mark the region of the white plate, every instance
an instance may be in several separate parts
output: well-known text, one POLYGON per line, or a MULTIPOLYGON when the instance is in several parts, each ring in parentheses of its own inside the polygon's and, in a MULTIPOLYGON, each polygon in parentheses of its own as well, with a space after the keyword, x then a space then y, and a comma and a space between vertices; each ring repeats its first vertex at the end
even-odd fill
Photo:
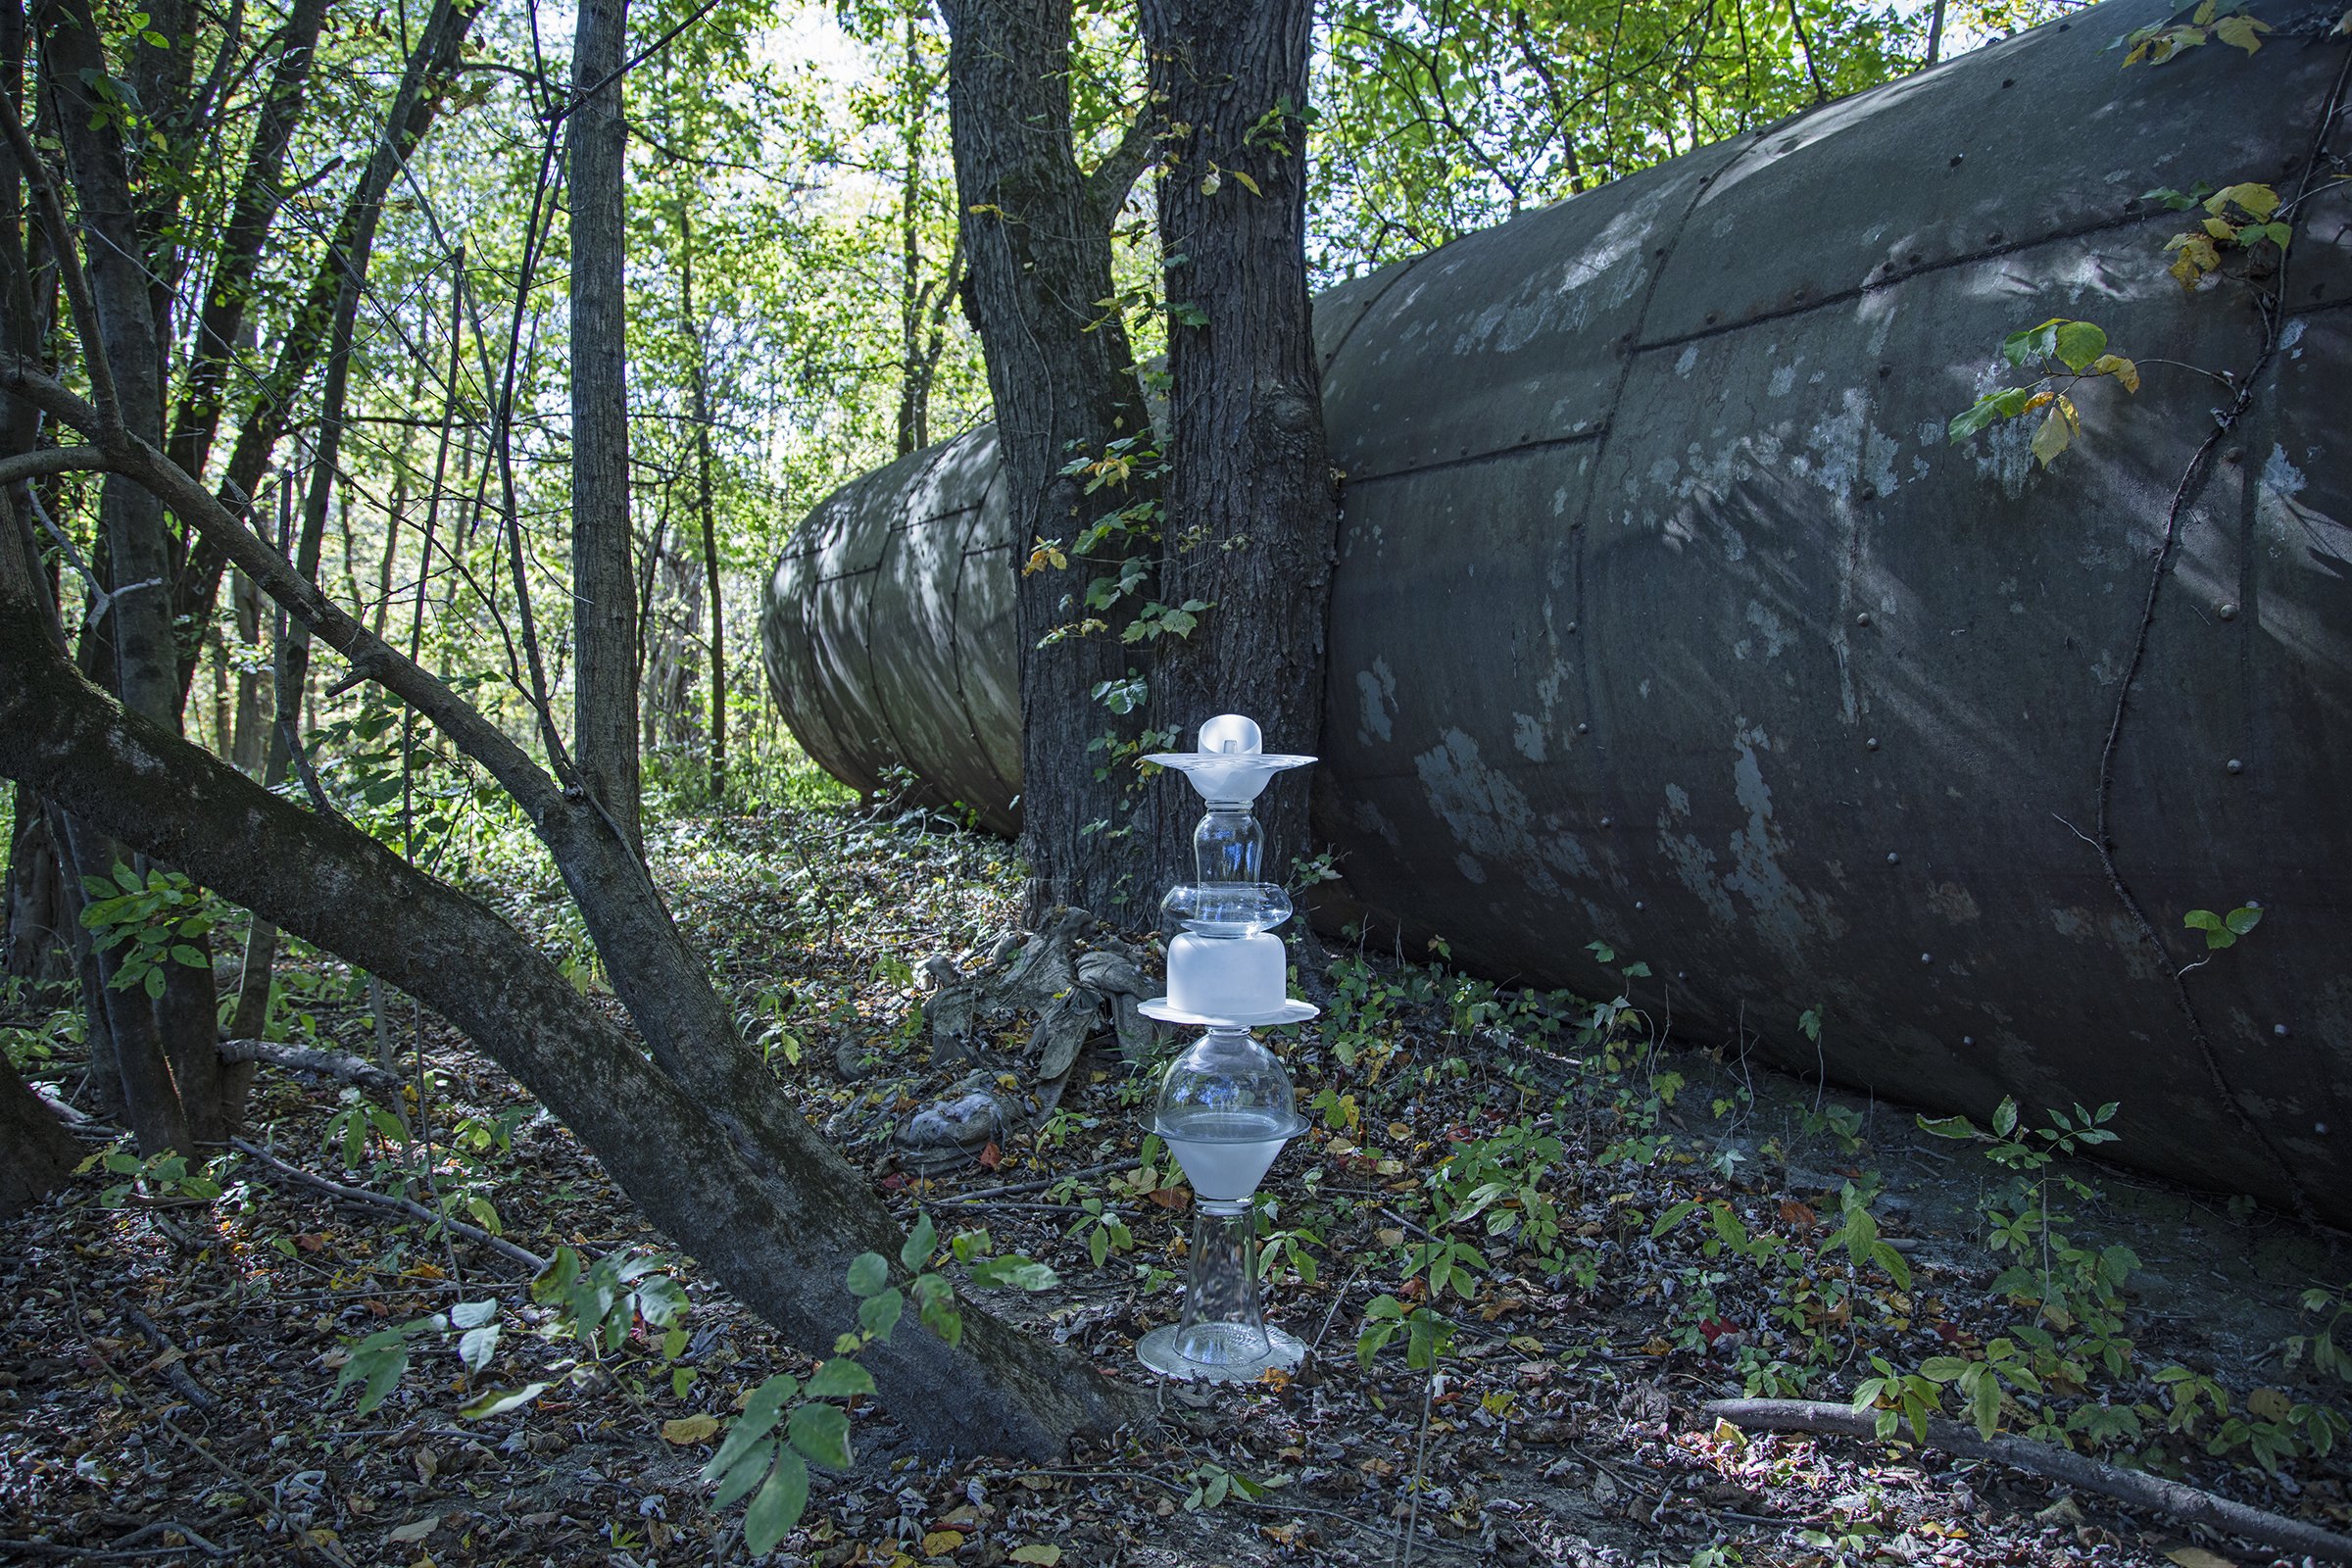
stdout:
POLYGON ((1208 1027, 1269 1027, 1300 1023, 1318 1016, 1320 1009, 1312 1004, 1298 1001, 1286 1000, 1278 1010, 1245 1017, 1210 1016, 1173 1008, 1164 996, 1143 1002, 1139 1008, 1148 1018, 1179 1025, 1208 1027))

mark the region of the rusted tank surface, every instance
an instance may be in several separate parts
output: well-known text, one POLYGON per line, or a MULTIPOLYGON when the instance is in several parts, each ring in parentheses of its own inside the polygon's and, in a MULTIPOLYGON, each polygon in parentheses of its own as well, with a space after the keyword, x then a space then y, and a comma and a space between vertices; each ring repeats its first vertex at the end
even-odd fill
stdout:
MULTIPOLYGON (((2125 71, 2112 38, 2172 13, 2145 0, 2113 3, 1502 225, 1329 292, 1316 303, 1333 459, 1347 473, 1315 820, 1341 854, 1348 906, 1494 976, 1592 990, 1595 939, 1653 968, 1641 999, 1694 1042, 1748 1042, 1801 1071, 1817 1062, 1797 1016, 1819 1005, 1830 1075, 1916 1105, 1982 1113, 2008 1094, 2030 1106, 2121 1102, 2119 1157, 2203 1185, 2292 1200, 2352 1223, 2352 504, 2344 453, 2352 395, 2352 195, 2314 155, 2344 156, 2345 41, 2325 36, 2341 7, 2257 5, 2277 30, 2255 56, 2217 44, 2125 71), (1950 445, 1945 422, 2005 377, 2001 338, 2055 315, 2097 321, 2145 376, 2135 397, 2108 379, 2079 388, 2082 433, 2046 470, 2031 455, 2032 419, 1950 445), (2189 294, 2166 273, 2166 238, 2192 223, 2142 191, 2262 181, 2300 203, 2273 313, 2242 278, 2189 294), (2264 918, 2243 942, 2210 954, 2183 914, 2259 901, 2264 918), (2249 376, 2247 409, 2215 435, 2249 376)), ((1006 828, 1017 790, 1010 553, 986 431, 852 483, 818 510, 775 579, 765 625, 771 675, 792 725, 822 762, 860 784, 897 762, 1006 828)))

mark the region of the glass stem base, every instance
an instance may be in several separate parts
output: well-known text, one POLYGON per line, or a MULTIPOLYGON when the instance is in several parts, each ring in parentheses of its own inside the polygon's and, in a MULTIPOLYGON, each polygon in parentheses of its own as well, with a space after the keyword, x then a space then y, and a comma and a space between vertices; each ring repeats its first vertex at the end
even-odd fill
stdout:
POLYGON ((1255 1267, 1254 1219, 1250 1204, 1246 1200, 1199 1202, 1191 1237, 1189 1276, 1181 1321, 1146 1336, 1138 1345, 1139 1358, 1154 1372, 1178 1380, 1250 1381, 1271 1368, 1291 1370, 1301 1362, 1306 1348, 1298 1339, 1264 1324, 1255 1267))

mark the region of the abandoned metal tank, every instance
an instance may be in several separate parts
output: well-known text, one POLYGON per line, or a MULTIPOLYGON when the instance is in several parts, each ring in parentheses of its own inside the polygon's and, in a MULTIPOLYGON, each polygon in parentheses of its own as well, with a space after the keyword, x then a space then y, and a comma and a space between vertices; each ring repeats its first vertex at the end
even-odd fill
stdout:
MULTIPOLYGON (((2260 4, 2277 30, 2256 55, 2216 44, 2126 70, 2113 38, 2173 14, 2160 0, 2113 3, 1668 164, 1329 290, 1315 307, 1333 460, 1346 470, 1323 737, 1279 737, 1324 757, 1315 821, 1340 853, 1351 911, 1449 942, 1455 958, 1496 978, 1593 989, 1592 940, 1652 966, 1641 1000, 1699 1044, 1746 1038, 1799 1071, 1817 1064, 1798 1014, 1820 1005, 1828 1074, 1912 1104, 1983 1114, 2008 1094, 2030 1107, 2121 1101, 2119 1158, 2208 1187, 2254 1193, 2352 1223, 2352 510, 2345 450, 2352 398, 2352 187, 2333 177, 2347 149, 2340 5, 2260 4), (2095 320, 2145 377, 2134 396, 2106 376, 2077 388, 2082 434, 2045 469, 2023 418, 1953 445, 1945 424, 1984 391, 2012 381, 2002 338, 2053 316, 2095 320), (2293 244, 2192 292, 2167 274, 2167 238, 2195 222, 2143 191, 2263 181, 2292 203, 2293 244), (2256 901, 2265 916, 2236 946, 2211 951, 2183 915, 2256 901)), ((1011 549, 991 432, 985 428, 850 483, 813 511, 773 576, 762 624, 767 665, 786 718, 817 761, 859 786, 898 766, 1009 832, 1019 787, 1011 549)))

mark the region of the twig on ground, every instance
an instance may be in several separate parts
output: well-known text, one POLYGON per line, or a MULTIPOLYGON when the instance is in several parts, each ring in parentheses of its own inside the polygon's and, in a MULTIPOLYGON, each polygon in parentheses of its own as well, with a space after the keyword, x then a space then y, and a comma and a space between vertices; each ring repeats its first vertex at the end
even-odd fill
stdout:
POLYGON ((1049 1176, 953 1195, 936 1200, 940 1204, 969 1202, 1048 1189, 1063 1181, 1079 1179, 1133 1167, 1137 1162, 1131 1159, 1120 1161, 1107 1161, 1049 1176))
POLYGON ((130 1324, 156 1345, 162 1356, 168 1357, 159 1370, 167 1382, 191 1404, 208 1413, 220 1408, 220 1397, 192 1375, 182 1363, 183 1352, 145 1312, 135 1307, 125 1307, 122 1314, 130 1324))
POLYGON ((227 1556, 228 1552, 185 1525, 170 1520, 147 1524, 104 1547, 74 1546, 33 1540, 0 1538, 0 1545, 41 1556, 96 1561, 147 1557, 197 1550, 215 1559, 227 1556), (183 1544, 141 1544, 148 1540, 170 1531, 183 1537, 183 1544))
MULTIPOLYGON (((2028 1472, 2296 1554, 2352 1563, 2352 1539, 2151 1474, 2127 1470, 2048 1445, 2002 1435, 1987 1441, 1952 1423, 1932 1418, 1928 1426, 1928 1445, 1964 1457, 1991 1459, 2028 1472)), ((1827 1401, 1769 1399, 1724 1399, 1702 1405, 1704 1414, 1744 1428, 1821 1433, 1876 1440, 1874 1411, 1827 1401)))
POLYGON ((400 1211, 429 1223, 444 1224, 454 1233, 479 1243, 537 1273, 546 1270, 548 1261, 534 1252, 464 1221, 438 1214, 415 1201, 338 1183, 294 1166, 244 1139, 230 1139, 232 1147, 285 1176, 340 1199, 400 1211))

